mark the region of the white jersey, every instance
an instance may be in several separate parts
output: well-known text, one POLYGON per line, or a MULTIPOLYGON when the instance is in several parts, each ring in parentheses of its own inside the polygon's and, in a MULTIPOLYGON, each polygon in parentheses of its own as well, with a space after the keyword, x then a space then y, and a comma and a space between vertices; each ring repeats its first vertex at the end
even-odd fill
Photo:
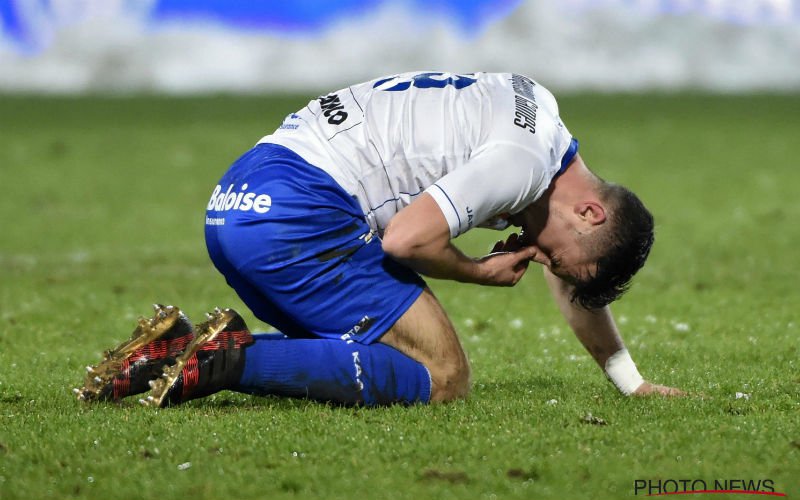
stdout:
POLYGON ((570 147, 572 137, 560 119, 555 99, 548 90, 527 77, 506 73, 478 73, 463 75, 444 73, 406 73, 351 86, 311 101, 305 108, 288 116, 276 132, 260 140, 285 146, 327 173, 359 202, 371 228, 381 235, 392 217, 425 191, 435 199, 445 216, 453 238, 478 225, 500 229, 507 226, 506 217, 521 210, 541 196, 562 166, 562 160, 570 147))

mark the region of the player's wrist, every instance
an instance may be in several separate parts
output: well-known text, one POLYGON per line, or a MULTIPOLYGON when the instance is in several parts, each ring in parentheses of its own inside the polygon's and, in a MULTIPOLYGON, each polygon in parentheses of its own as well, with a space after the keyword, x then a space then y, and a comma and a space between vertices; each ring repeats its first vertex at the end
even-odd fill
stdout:
POLYGON ((616 387, 625 395, 631 395, 645 382, 643 378, 640 374, 627 349, 623 348, 618 351, 608 358, 605 364, 605 372, 607 376, 616 387))
POLYGON ((496 280, 496 270, 490 261, 495 254, 491 254, 477 258, 470 258, 466 264, 467 270, 465 274, 470 275, 470 282, 479 285, 492 285, 496 280))

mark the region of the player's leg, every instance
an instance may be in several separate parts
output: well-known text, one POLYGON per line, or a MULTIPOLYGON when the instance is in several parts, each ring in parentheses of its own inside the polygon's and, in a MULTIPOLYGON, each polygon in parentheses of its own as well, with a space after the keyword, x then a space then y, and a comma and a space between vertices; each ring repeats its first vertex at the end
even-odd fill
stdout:
POLYGON ((468 394, 470 386, 470 375, 469 364, 454 328, 442 306, 427 287, 424 292, 388 332, 381 337, 380 342, 393 347, 426 367, 430 373, 432 382, 431 401, 448 401, 464 397, 468 394))
POLYGON ((226 389, 253 394, 308 398, 326 402, 373 405, 430 402, 432 377, 425 366, 392 347, 378 342, 367 345, 350 340, 319 338, 309 339, 291 338, 281 334, 262 334, 250 335, 241 317, 230 309, 215 312, 208 321, 197 328, 196 337, 174 364, 168 367, 153 386, 153 390, 143 403, 155 406, 177 404, 226 389))
POLYGON ((334 338, 299 339, 278 335, 255 335, 256 343, 247 350, 248 360, 238 390, 250 393, 302 397, 342 403, 382 404, 439 401, 448 401, 467 396, 469 389, 469 365, 453 326, 435 296, 426 287, 385 334, 375 336, 373 343, 346 341, 334 338))
MULTIPOLYGON (((396 285, 395 280, 412 281, 411 272, 392 262, 389 266, 391 276, 379 277, 384 268, 373 267, 371 282, 381 283, 375 292, 390 295, 402 310, 388 317, 399 317, 382 335, 365 321, 350 330, 354 331, 345 342, 331 334, 321 338, 308 330, 320 332, 325 324, 336 325, 336 311, 309 309, 296 314, 306 321, 293 320, 276 308, 272 301, 266 300, 263 293, 230 269, 224 269, 229 283, 256 315, 274 325, 287 325, 286 331, 293 332, 294 339, 283 335, 255 335, 256 344, 248 349, 249 362, 239 390, 251 393, 302 397, 346 403, 365 402, 369 403, 447 401, 466 396, 469 390, 469 365, 454 328, 441 304, 426 286, 418 295, 410 284, 396 285), (393 349, 375 348, 377 342, 393 349), (401 301, 403 295, 408 295, 409 301, 401 301), (427 392, 424 388, 427 381, 431 387, 427 392), (365 380, 372 383, 362 388, 365 380), (306 337, 314 340, 302 340, 297 337, 306 337), (398 383, 394 389, 386 386, 398 383), (423 396, 430 391, 430 397, 423 396)), ((339 299, 355 309, 364 311, 368 308, 342 294, 339 299)), ((361 249, 377 258, 383 251, 377 246, 361 249)), ((348 273, 346 277, 353 284, 358 279, 348 273)), ((358 255, 361 260, 370 260, 370 256, 358 255)), ((377 314, 368 313, 364 317, 376 318, 377 314)))
MULTIPOLYGON (((222 338, 247 335, 246 327, 240 317, 225 310, 224 318, 215 313, 209 322, 198 327, 196 339, 174 366, 168 368, 145 402, 159 406, 179 403, 225 389, 260 395, 271 395, 306 398, 334 403, 371 405, 426 402, 430 401, 432 377, 425 366, 391 346, 375 342, 381 334, 375 329, 369 338, 361 336, 358 340, 315 336, 303 329, 308 326, 298 322, 291 331, 304 330, 307 338, 294 338, 281 334, 252 334, 253 344, 219 341, 207 344, 205 330, 222 338)), ((228 273, 227 277, 244 301, 260 317, 270 314, 274 321, 278 316, 273 304, 265 299, 260 291, 234 274, 228 273)), ((335 312, 320 310, 318 314, 307 314, 312 323, 339 321, 335 312)), ((414 293, 408 298, 412 304, 426 304, 432 296, 428 293, 414 293)), ((410 305, 411 315, 430 308, 410 305)), ((362 322, 358 331, 372 330, 367 322, 362 322)), ((289 320, 285 318, 278 323, 287 324, 289 320)), ((371 312, 370 317, 374 318, 378 315, 371 312)), ((410 314, 404 310, 397 314, 410 314)), ((357 331, 351 336, 359 337, 357 331)))

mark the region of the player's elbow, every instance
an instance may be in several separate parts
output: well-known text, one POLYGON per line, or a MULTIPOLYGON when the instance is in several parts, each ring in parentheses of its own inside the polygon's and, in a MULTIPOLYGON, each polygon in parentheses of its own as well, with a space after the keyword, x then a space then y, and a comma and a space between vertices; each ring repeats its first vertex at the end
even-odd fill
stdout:
POLYGON ((449 242, 449 229, 446 225, 442 228, 432 228, 423 224, 413 224, 403 218, 402 213, 390 221, 384 233, 382 240, 382 246, 385 253, 396 260, 413 266, 414 263, 427 262, 438 259, 446 249, 449 242))
POLYGON ((385 253, 397 260, 401 261, 414 259, 418 253, 418 246, 410 236, 399 231, 393 231, 391 225, 387 229, 382 240, 382 247, 385 253))

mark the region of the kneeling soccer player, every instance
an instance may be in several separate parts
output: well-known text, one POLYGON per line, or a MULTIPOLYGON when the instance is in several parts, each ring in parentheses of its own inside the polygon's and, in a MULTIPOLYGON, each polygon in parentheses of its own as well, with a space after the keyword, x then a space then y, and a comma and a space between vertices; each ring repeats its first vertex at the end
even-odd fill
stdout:
POLYGON ((75 390, 82 399, 117 399, 153 388, 145 403, 160 406, 179 403, 224 389, 256 394, 302 397, 339 403, 371 405, 447 401, 466 396, 470 385, 469 366, 452 323, 420 275, 492 286, 513 286, 523 277, 531 260, 543 266, 545 278, 568 324, 610 379, 624 394, 682 394, 677 389, 645 383, 625 348, 607 305, 621 295, 646 259, 653 241, 653 218, 634 194, 591 173, 578 153, 578 144, 560 119, 556 102, 549 91, 526 76, 503 73, 450 74, 425 72, 384 77, 321 96, 286 118, 275 133, 267 136, 234 163, 213 190, 206 212, 206 243, 214 265, 256 317, 276 327, 281 333, 251 335, 234 310, 216 311, 194 330, 178 308, 157 306, 154 318, 142 321, 130 341, 109 352, 103 362, 89 369, 85 388, 75 390), (513 224, 522 230, 496 245, 492 254, 475 260, 463 254, 450 240, 475 227, 503 229, 513 224))

